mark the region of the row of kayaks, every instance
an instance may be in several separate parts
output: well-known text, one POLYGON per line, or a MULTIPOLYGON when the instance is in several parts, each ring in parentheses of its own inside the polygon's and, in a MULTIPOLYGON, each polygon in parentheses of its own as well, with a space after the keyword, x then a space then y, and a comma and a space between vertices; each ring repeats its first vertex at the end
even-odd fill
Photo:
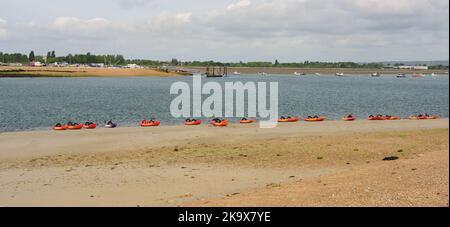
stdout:
MULTIPOLYGON (((69 123, 65 125, 57 124, 52 128, 57 131, 70 130, 95 129, 99 126, 97 124, 90 122, 86 122, 85 124, 69 123)), ((322 122, 327 120, 327 118, 322 116, 315 116, 313 117, 307 117, 303 119, 299 117, 282 117, 278 119, 278 122, 283 123, 293 123, 301 121, 310 122, 322 122)), ((397 120, 401 120, 402 118, 398 116, 381 115, 371 116, 367 120, 374 121, 382 121, 397 120)), ((211 125, 219 127, 225 127, 230 124, 229 120, 216 118, 210 121, 211 125)), ((161 121, 153 120, 143 120, 139 125, 142 127, 157 127, 161 125, 161 121)), ((440 116, 435 116, 425 115, 410 116, 408 119, 413 120, 427 120, 440 119, 440 116)), ((203 120, 193 119, 187 119, 183 125, 190 126, 197 126, 203 124, 203 120)), ((252 124, 258 121, 254 119, 250 119, 244 118, 239 121, 240 124, 252 124)), ((108 128, 114 128, 118 127, 118 124, 114 123, 110 121, 103 127, 108 128)), ((342 118, 343 121, 356 121, 357 118, 351 115, 342 118)))
MULTIPOLYGON (((91 129, 95 129, 99 126, 95 123, 91 122, 87 122, 84 124, 74 123, 70 122, 64 125, 63 125, 59 123, 54 126, 53 129, 54 130, 58 131, 71 130, 91 129)), ((118 125, 114 123, 110 122, 108 122, 105 126, 105 128, 116 128, 118 125)))
POLYGON ((65 125, 63 125, 59 124, 59 123, 54 126, 53 129, 58 131, 67 130, 74 130, 89 129, 93 129, 97 128, 97 124, 91 122, 87 122, 84 124, 73 123, 69 123, 65 125))

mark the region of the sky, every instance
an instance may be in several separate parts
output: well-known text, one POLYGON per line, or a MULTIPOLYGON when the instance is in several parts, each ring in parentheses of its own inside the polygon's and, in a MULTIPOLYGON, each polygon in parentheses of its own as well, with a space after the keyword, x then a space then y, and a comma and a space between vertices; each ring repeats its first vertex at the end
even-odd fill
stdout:
POLYGON ((273 61, 277 59, 281 62, 322 61, 346 61, 365 62, 388 61, 449 60, 449 0, 213 0, 38 0, 0 0, 0 51, 10 53, 14 52, 27 53, 33 50, 40 56, 54 49, 59 56, 70 53, 121 54, 128 58, 137 59, 169 60, 175 58, 185 61, 200 60, 210 60, 230 62, 247 61, 273 61))

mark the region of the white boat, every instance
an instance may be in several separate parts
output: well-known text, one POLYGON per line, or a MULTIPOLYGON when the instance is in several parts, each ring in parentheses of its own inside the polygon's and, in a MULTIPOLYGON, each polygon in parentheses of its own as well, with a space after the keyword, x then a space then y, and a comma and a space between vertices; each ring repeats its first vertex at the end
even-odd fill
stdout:
POLYGON ((397 78, 406 78, 406 75, 404 74, 399 74, 398 73, 397 78))
POLYGON ((304 73, 294 72, 294 75, 299 76, 307 75, 304 73))
POLYGON ((233 73, 233 75, 241 75, 241 73, 240 73, 236 71, 236 72, 233 73))
POLYGON ((432 73, 431 76, 433 77, 437 77, 437 74, 436 73, 432 73))
POLYGON ((316 76, 321 76, 321 74, 319 73, 315 73, 316 76))
POLYGON ((381 74, 377 72, 375 73, 374 74, 373 72, 372 77, 381 77, 381 74))
POLYGON ((267 76, 267 73, 265 72, 258 72, 258 75, 263 76, 267 76))
POLYGON ((336 76, 341 77, 345 76, 345 74, 343 73, 336 73, 336 76))

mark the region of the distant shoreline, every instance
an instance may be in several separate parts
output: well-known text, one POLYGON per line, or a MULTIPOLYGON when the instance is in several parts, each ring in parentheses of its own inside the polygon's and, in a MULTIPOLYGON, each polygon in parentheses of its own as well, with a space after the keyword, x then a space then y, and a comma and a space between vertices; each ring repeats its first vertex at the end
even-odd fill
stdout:
MULTIPOLYGON (((168 72, 160 71, 156 69, 149 68, 141 69, 109 68, 98 68, 82 67, 78 68, 68 67, 11 67, 5 66, 0 68, 0 78, 16 78, 39 77, 169 77, 190 75, 188 73, 168 72)), ((298 73, 310 75, 318 74, 329 75, 333 75, 336 73, 342 73, 350 75, 370 75, 377 72, 383 75, 410 74, 422 74, 426 75, 434 73, 438 75, 448 75, 448 71, 444 70, 413 70, 391 69, 382 69, 338 68, 282 68, 274 67, 268 68, 228 67, 228 73, 231 74, 237 72, 241 74, 256 74, 259 72, 264 72, 268 74, 275 74, 294 75, 294 73, 298 73)), ((205 67, 187 67, 188 70, 203 73, 205 72, 205 67)))
MULTIPOLYGON (((299 68, 277 67, 266 67, 268 68, 260 67, 228 67, 228 73, 233 74, 234 72, 238 72, 242 74, 256 74, 259 72, 264 72, 268 74, 285 74, 287 75, 296 73, 304 73, 309 75, 313 75, 317 73, 327 75, 333 75, 337 73, 341 73, 353 75, 371 75, 377 72, 381 74, 394 75, 402 73, 405 74, 412 74, 416 73, 425 75, 434 73, 437 74, 443 74, 448 75, 448 70, 417 70, 395 69, 388 69, 366 68, 299 68)), ((189 67, 190 69, 197 70, 201 71, 206 69, 199 67, 189 67)))
POLYGON ((36 77, 138 77, 151 76, 162 77, 179 76, 183 74, 173 72, 168 72, 160 71, 156 69, 136 69, 114 68, 106 68, 76 67, 78 68, 70 67, 0 67, 0 78, 13 78, 36 77))

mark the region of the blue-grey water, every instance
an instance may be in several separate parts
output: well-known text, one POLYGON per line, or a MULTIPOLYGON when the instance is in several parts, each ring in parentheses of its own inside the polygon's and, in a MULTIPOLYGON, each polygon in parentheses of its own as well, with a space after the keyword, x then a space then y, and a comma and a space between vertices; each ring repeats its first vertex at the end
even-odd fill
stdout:
MULTIPOLYGON (((158 78, 140 78, 0 78, 0 131, 15 131, 48 129, 58 122, 65 123, 69 121, 84 123, 86 120, 101 123, 111 119, 121 126, 135 126, 143 119, 155 118, 162 120, 163 124, 169 125, 182 123, 184 119, 174 119, 170 113, 170 103, 175 96, 170 94, 170 87, 174 82, 183 81, 192 84, 192 77, 158 78)), ((353 76, 340 78, 333 76, 307 76, 297 77, 289 75, 282 75, 263 77, 255 75, 246 75, 223 78, 203 78, 203 82, 214 81, 225 82, 232 81, 279 82, 279 115, 292 116, 322 115, 332 119, 339 119, 343 116, 351 113, 360 118, 365 118, 371 114, 378 114, 397 115, 405 117, 422 112, 449 117, 449 76, 398 79, 393 76, 384 76, 380 78, 372 78, 368 76, 353 76)))

